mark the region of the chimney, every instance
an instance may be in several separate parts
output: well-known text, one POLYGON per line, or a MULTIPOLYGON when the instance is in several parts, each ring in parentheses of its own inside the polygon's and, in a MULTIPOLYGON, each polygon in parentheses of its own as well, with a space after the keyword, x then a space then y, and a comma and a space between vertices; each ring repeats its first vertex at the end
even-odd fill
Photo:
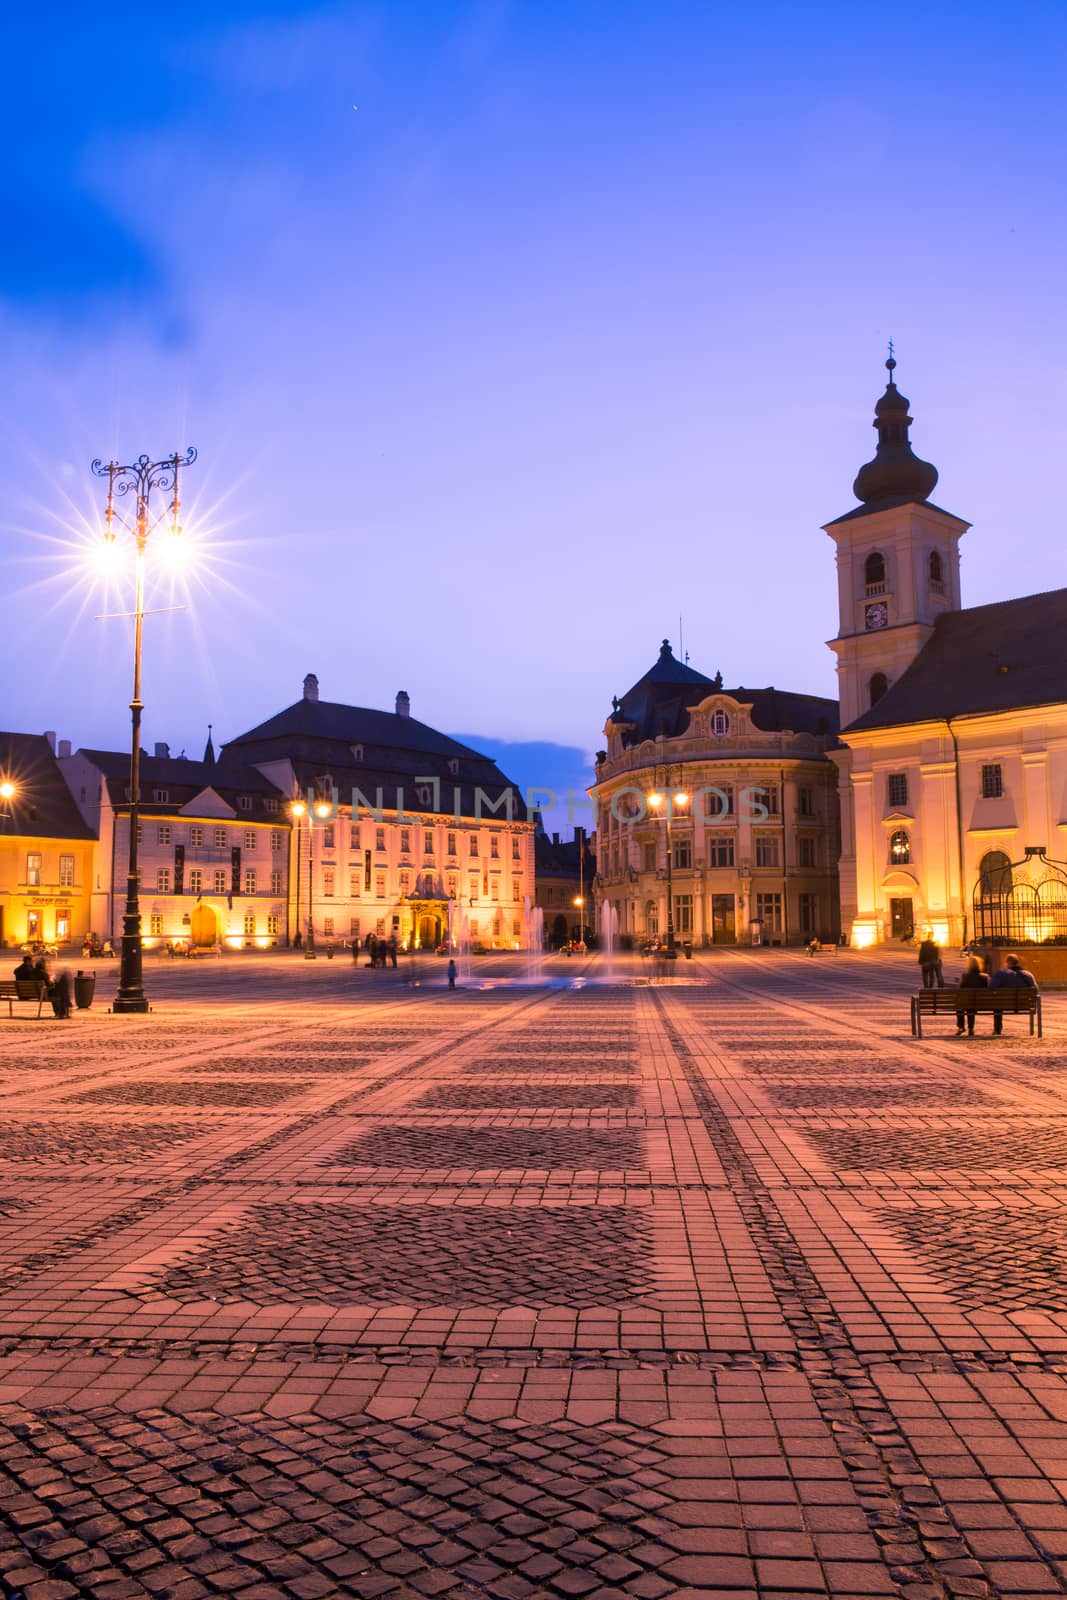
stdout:
POLYGON ((552 837, 552 841, 555 846, 558 846, 560 843, 560 834, 557 832, 553 832, 552 837))
POLYGON ((319 698, 319 687, 317 675, 310 673, 305 676, 303 684, 303 699, 310 702, 317 702, 319 698))
POLYGON ((403 690, 397 691, 395 706, 395 711, 398 716, 405 717, 410 717, 410 698, 408 693, 403 690))
POLYGON ((70 758, 72 751, 71 741, 69 739, 59 740, 58 749, 58 754, 60 759, 66 759, 70 758))
POLYGON ((170 754, 169 744, 161 742, 156 742, 154 746, 154 757, 169 760, 170 754))
POLYGON ((54 756, 56 748, 56 732, 53 730, 45 730, 44 735, 54 756))

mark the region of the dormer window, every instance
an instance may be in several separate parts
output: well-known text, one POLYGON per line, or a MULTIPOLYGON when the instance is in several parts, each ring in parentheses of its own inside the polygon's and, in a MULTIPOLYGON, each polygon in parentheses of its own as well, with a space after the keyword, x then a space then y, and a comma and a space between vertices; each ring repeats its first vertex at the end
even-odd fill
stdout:
POLYGON ((715 736, 724 736, 729 732, 730 722, 729 717, 725 711, 720 709, 715 711, 712 718, 712 731, 715 736))
POLYGON ((865 559, 864 570, 866 596, 880 595, 886 592, 886 565, 884 555, 879 552, 873 552, 865 559))
POLYGON ((169 804, 169 790, 160 788, 153 789, 153 803, 169 804))
POLYGON ((362 763, 364 759, 364 748, 362 744, 353 744, 350 748, 352 757, 355 762, 362 763))
POLYGON ((943 593, 944 589, 943 564, 941 554, 936 550, 930 552, 928 560, 929 583, 930 587, 934 592, 943 593))
POLYGON ((450 776, 455 777, 459 776, 459 762, 458 758, 450 758, 448 762, 448 772, 450 776))
POLYGON ((244 811, 251 811, 253 807, 252 797, 247 795, 239 795, 237 803, 238 809, 244 811))
POLYGON ((418 802, 421 806, 429 806, 431 802, 431 791, 430 787, 423 785, 416 786, 416 794, 418 802))

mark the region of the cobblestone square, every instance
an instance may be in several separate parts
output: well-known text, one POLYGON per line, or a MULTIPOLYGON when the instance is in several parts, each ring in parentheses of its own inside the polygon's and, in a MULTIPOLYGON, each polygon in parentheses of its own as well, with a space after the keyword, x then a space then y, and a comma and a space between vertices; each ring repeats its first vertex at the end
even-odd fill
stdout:
POLYGON ((9 1600, 340 1596, 472 1600, 658 1600, 819 1594, 937 1600, 1054 1594, 1067 1588, 1067 996, 1046 995, 1043 1041, 1008 1020, 1003 1038, 957 1041, 949 1020, 916 1042, 907 1028, 914 956, 866 953, 817 964, 789 951, 705 951, 676 975, 621 956, 609 983, 596 956, 571 963, 540 989, 523 984, 517 959, 485 958, 455 995, 432 966, 419 981, 276 956, 147 967, 150 1016, 110 1017, 101 1003, 68 1021, 5 1019, 0 1086, 0 1592, 9 1600))

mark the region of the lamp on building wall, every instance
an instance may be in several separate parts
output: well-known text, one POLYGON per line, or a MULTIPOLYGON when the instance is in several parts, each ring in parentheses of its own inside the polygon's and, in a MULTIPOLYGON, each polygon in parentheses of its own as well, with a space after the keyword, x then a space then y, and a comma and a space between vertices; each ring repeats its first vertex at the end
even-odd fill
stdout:
POLYGON ((131 752, 129 782, 129 837, 126 904, 124 912, 119 987, 112 1009, 116 1012, 144 1013, 149 1009, 143 986, 141 924, 138 885, 137 844, 139 801, 140 726, 143 707, 141 692, 145 552, 150 535, 169 514, 171 554, 183 549, 179 485, 180 469, 196 461, 197 451, 193 448, 153 463, 143 454, 131 465, 93 460, 92 473, 108 480, 103 551, 110 556, 116 548, 116 521, 134 537, 135 549, 134 651, 133 695, 130 702, 131 722, 131 752), (151 512, 151 498, 156 490, 171 492, 166 508, 153 519, 151 512), (133 517, 125 518, 116 509, 116 500, 133 495, 133 517))
POLYGON ((657 789, 648 796, 648 804, 656 815, 662 814, 665 822, 666 836, 667 929, 667 952, 674 952, 676 947, 673 900, 673 849, 671 824, 674 807, 683 808, 688 805, 689 796, 683 789, 671 789, 671 772, 668 768, 665 775, 663 792, 657 789))

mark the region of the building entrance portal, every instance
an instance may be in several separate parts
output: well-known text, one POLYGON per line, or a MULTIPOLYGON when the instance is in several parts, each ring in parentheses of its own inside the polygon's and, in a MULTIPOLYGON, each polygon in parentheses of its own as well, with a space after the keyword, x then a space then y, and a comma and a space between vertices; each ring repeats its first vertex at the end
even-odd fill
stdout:
POLYGON ((713 894, 711 898, 712 912, 712 941, 715 945, 736 943, 735 900, 733 894, 713 894))
POLYGON ((895 940, 910 937, 914 934, 914 919, 913 900, 909 898, 891 898, 890 903, 891 935, 895 940))
POLYGON ((215 911, 209 906, 201 904, 193 910, 190 920, 190 935, 193 945, 200 948, 213 947, 218 942, 217 919, 215 911))

